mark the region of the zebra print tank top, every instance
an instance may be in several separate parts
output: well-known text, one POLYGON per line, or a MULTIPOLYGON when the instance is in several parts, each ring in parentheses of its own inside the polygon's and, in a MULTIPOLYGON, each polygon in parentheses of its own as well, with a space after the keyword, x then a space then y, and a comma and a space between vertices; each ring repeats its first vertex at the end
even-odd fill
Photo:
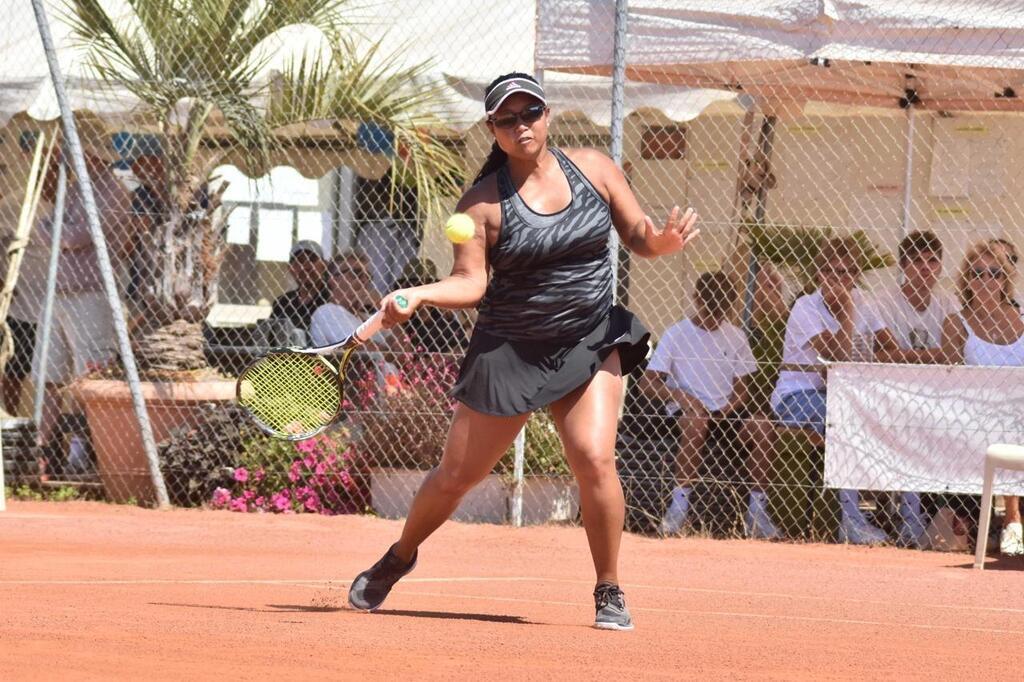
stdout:
POLYGON ((560 150, 551 148, 570 186, 572 200, 566 208, 554 214, 538 214, 528 207, 516 191, 506 167, 499 169, 497 178, 502 217, 500 237, 489 253, 492 277, 479 307, 477 327, 490 334, 512 340, 577 341, 597 326, 612 306, 612 277, 610 256, 611 214, 608 204, 582 173, 560 150))

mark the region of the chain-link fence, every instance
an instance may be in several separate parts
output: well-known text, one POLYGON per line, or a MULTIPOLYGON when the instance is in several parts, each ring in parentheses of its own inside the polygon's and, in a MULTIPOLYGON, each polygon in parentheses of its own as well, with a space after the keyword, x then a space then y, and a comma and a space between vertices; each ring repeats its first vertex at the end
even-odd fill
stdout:
MULTIPOLYGON (((4 384, 4 459, 9 485, 76 486, 113 501, 156 502, 161 476, 171 504, 251 511, 404 514, 423 476, 440 459, 452 406, 449 394, 474 323, 474 312, 427 309, 364 352, 347 390, 348 420, 322 437, 292 445, 264 438, 231 404, 237 371, 272 346, 334 342, 374 310, 382 293, 442 278, 453 260, 441 226, 492 147, 481 100, 488 81, 511 70, 532 73, 543 83, 550 109, 547 144, 560 148, 591 147, 614 154, 643 209, 660 225, 676 204, 699 211, 701 236, 683 253, 650 260, 619 250, 616 295, 653 331, 654 353, 626 382, 617 453, 632 531, 671 534, 685 532, 967 549, 977 522, 982 456, 988 442, 1023 440, 1024 328, 1017 295, 1022 183, 1024 26, 1011 2, 932 3, 933 7, 791 0, 749 10, 734 2, 711 14, 699 2, 654 3, 602 3, 566 0, 445 2, 45 0, 56 53, 79 135, 158 452, 158 473, 147 458, 79 179, 55 119, 60 115, 30 0, 17 0, 0 12, 10 29, 0 41, 0 218, 8 243, 4 384)), ((466 497, 455 518, 516 523, 578 520, 579 502, 550 414, 537 413, 489 479, 466 497)), ((1006 497, 1005 550, 1022 549, 1016 498, 1006 497)), ((998 492, 1024 491, 1021 479, 1005 478, 998 492)))

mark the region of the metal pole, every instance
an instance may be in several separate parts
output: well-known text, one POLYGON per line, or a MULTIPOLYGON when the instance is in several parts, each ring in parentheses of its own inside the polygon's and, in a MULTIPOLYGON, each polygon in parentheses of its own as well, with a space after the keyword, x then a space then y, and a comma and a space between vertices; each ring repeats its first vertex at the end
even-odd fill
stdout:
POLYGON ((905 236, 913 231, 912 213, 913 159, 915 131, 915 121, 914 106, 911 102, 907 107, 908 131, 908 139, 906 153, 906 161, 903 212, 903 235, 905 236))
POLYGON ((525 446, 525 437, 526 427, 524 426, 517 435, 514 441, 514 482, 511 505, 511 519, 514 526, 520 528, 523 524, 523 502, 524 480, 525 446))
MULTIPOLYGON (((751 250, 748 259, 748 263, 744 297, 743 328, 749 335, 753 325, 753 311, 756 282, 759 266, 756 254, 751 250)), ((777 117, 773 115, 764 116, 759 136, 759 156, 765 165, 765 171, 769 173, 772 155, 774 135, 777 117)), ((763 225, 765 220, 767 196, 767 189, 763 181, 758 187, 755 201, 754 222, 759 225, 763 225)))
POLYGON ((67 170, 63 160, 58 160, 58 180, 54 205, 52 226, 51 251, 48 266, 47 286, 41 323, 40 350, 40 358, 35 389, 33 416, 34 423, 38 426, 42 421, 42 414, 45 395, 45 378, 47 374, 48 357, 52 320, 53 305, 55 296, 56 280, 60 254, 60 246, 65 208, 67 177, 67 170))
POLYGON ((131 347, 127 327, 101 225, 92 185, 88 172, 75 121, 65 89, 42 0, 31 0, 55 92, 59 104, 64 135, 84 201, 89 229, 93 240, 107 298, 113 317, 113 321, 134 407, 139 424, 141 437, 158 503, 161 508, 169 507, 168 495, 159 464, 156 445, 141 389, 136 363, 131 347))
MULTIPOLYGON (((623 159, 624 88, 626 77, 626 52, 628 9, 628 0, 615 0, 615 29, 613 41, 613 58, 610 131, 610 154, 613 161, 621 170, 623 159)), ((612 230, 610 245, 611 263, 613 278, 613 300, 618 301, 620 242, 617 232, 612 230)))

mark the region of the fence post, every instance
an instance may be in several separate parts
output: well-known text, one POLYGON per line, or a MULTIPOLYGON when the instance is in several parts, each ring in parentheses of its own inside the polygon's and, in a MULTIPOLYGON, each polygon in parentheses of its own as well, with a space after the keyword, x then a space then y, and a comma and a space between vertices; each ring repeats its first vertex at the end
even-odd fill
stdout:
POLYGON ((513 472, 514 480, 511 504, 511 519, 514 526, 520 528, 523 524, 523 502, 524 480, 525 448, 525 439, 526 425, 517 434, 514 443, 514 468, 513 472))
MULTIPOLYGON (((42 378, 47 376, 48 355, 52 322, 53 303, 55 296, 56 280, 60 254, 60 245, 63 223, 66 196, 67 176, 66 167, 63 160, 58 160, 58 180, 54 204, 50 258, 48 265, 47 285, 44 304, 40 338, 40 355, 38 376, 42 378)), ((45 380, 36 381, 33 410, 33 419, 37 427, 41 424, 43 407, 45 396, 45 380)))

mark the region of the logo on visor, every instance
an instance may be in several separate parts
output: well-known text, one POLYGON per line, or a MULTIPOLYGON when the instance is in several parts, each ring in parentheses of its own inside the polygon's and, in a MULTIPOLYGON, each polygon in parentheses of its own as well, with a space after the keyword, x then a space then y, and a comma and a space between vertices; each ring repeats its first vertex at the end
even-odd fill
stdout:
POLYGON ((510 81, 506 88, 506 92, 510 92, 516 90, 523 89, 520 83, 516 81, 510 81))

